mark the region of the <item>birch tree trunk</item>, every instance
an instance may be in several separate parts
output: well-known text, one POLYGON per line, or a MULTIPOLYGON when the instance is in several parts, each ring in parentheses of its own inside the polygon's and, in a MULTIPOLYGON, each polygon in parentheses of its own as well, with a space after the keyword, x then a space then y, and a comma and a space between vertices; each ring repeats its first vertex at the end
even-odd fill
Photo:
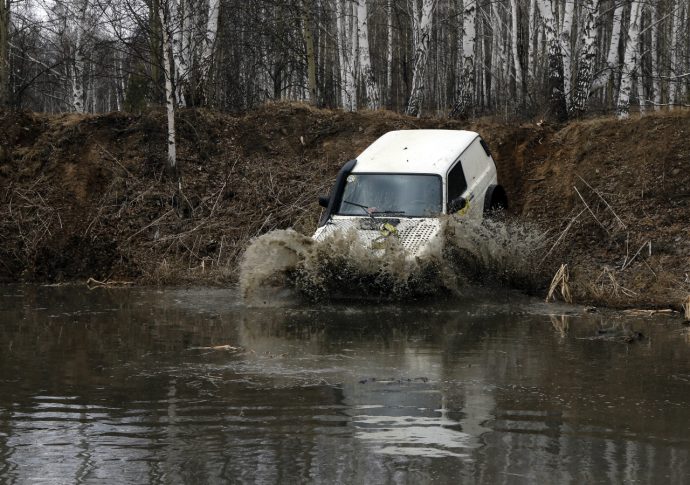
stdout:
MULTIPOLYGON (((159 15, 162 35, 163 55, 163 63, 165 82, 166 105, 167 121, 168 166, 171 171, 176 171, 176 158, 175 103, 175 94, 173 90, 172 79, 174 72, 174 66, 171 66, 170 55, 172 48, 169 29, 169 24, 165 10, 165 1, 160 1, 159 15)), ((172 4, 176 0, 170 0, 172 4)))
POLYGON ((538 31, 536 15, 536 4, 535 0, 530 0, 528 30, 529 28, 528 43, 528 50, 527 73, 528 84, 530 87, 534 85, 536 74, 536 52, 538 48, 537 41, 537 31, 538 31))
POLYGON ((491 79, 489 95, 490 93, 491 106, 495 109, 499 104, 499 94, 500 88, 503 84, 500 78, 500 74, 505 63, 503 56, 503 21, 498 11, 500 5, 493 3, 490 5, 491 11, 492 40, 490 71, 491 79))
POLYGON ((569 111, 575 116, 580 116, 587 111, 587 105, 593 77, 596 58, 597 24, 599 16, 599 8, 600 0, 584 0, 583 9, 585 9, 581 34, 581 49, 579 57, 578 68, 575 90, 572 99, 572 104, 569 111))
POLYGON ((85 109, 84 102, 84 59, 83 52, 86 29, 86 14, 88 7, 88 0, 81 0, 77 5, 78 11, 75 42, 72 69, 72 110, 77 113, 84 113, 85 109))
POLYGON ((473 103, 476 81, 474 60, 476 47, 476 23, 477 9, 476 0, 464 0, 463 7, 462 50, 461 70, 458 74, 458 86, 455 103, 451 112, 452 117, 464 118, 472 114, 473 103))
POLYGON ((345 0, 345 9, 341 0, 336 0, 336 18, 339 41, 338 50, 340 69, 340 86, 341 100, 343 108, 348 111, 355 111, 357 106, 355 82, 355 72, 354 59, 352 52, 356 48, 349 26, 351 21, 352 7, 351 0, 345 0))
POLYGON ((679 102, 679 94, 682 81, 679 77, 682 73, 680 72, 681 62, 681 50, 680 33, 683 10, 682 0, 677 0, 673 10, 673 20, 671 36, 671 78, 669 84, 669 101, 670 109, 675 109, 675 104, 679 102))
MULTIPOLYGON (((414 63, 412 81, 412 88, 406 112, 409 116, 420 116, 421 112, 421 105, 425 87, 425 78, 430 38, 430 31, 432 23, 432 18, 436 5, 436 0, 421 0, 421 12, 417 12, 419 9, 414 5, 412 10, 413 20, 414 54, 414 63)), ((418 0, 412 0, 413 5, 416 4, 418 0)))
POLYGON ((521 105, 523 100, 523 71, 520 59, 518 41, 519 43, 518 30, 519 32, 518 15, 518 5, 517 0, 511 0, 511 13, 512 21, 511 36, 512 52, 514 64, 516 91, 516 101, 518 105, 521 105))
MULTIPOLYGON (((619 48, 621 33, 623 14, 624 2, 619 2, 616 7, 613 16, 613 23, 611 29, 611 35, 608 52, 606 59, 606 67, 593 83, 593 89, 598 89, 607 87, 613 81, 614 85, 616 80, 614 74, 618 72, 620 64, 619 57, 619 48)), ((614 92, 613 85, 610 90, 614 92)))
POLYGON ((9 79, 10 75, 9 54, 9 39, 10 17, 10 0, 0 0, 0 108, 10 105, 10 100, 9 79))
POLYGON ((617 106, 617 115, 619 119, 627 119, 629 116, 630 100, 632 89, 633 76, 636 70, 638 62, 638 52, 641 10, 641 0, 634 0, 631 6, 630 23, 627 35, 623 65, 621 76, 621 82, 617 106))
POLYGON ((187 107, 187 102, 186 97, 189 69, 189 41, 191 25, 191 15, 188 4, 189 0, 167 0, 170 20, 168 25, 174 27, 169 34, 172 38, 172 54, 173 60, 172 67, 174 70, 174 86, 177 105, 181 107, 187 107))
POLYGON ((552 9, 552 3, 548 0, 537 0, 537 5, 544 24, 547 48, 548 46, 548 85, 550 116, 560 122, 565 121, 568 115, 564 88, 563 69, 563 55, 561 49, 561 43, 557 33, 556 19, 552 9))
POLYGON ((574 14, 575 4, 575 0, 566 0, 563 10, 563 20, 561 27, 560 34, 563 69, 563 82, 566 105, 570 107, 570 102, 572 90, 572 34, 574 14))
POLYGON ((367 99, 367 107, 372 110, 377 110, 380 106, 380 90, 375 78, 371 63, 370 49, 368 27, 368 13, 366 0, 359 0, 357 7, 357 26, 358 36, 360 72, 365 84, 367 99))
POLYGON ((357 34, 357 21, 355 7, 355 2, 358 0, 346 0, 348 15, 348 23, 349 27, 348 34, 351 40, 350 51, 350 80, 352 84, 351 91, 352 95, 353 109, 355 110, 359 109, 359 94, 358 90, 359 82, 359 72, 358 68, 359 56, 359 38, 357 34))
POLYGON ((660 110, 662 101, 661 96, 661 81, 659 69, 658 43, 659 31, 659 5, 651 5, 652 12, 651 51, 651 66, 652 86, 654 105, 654 110, 660 110))

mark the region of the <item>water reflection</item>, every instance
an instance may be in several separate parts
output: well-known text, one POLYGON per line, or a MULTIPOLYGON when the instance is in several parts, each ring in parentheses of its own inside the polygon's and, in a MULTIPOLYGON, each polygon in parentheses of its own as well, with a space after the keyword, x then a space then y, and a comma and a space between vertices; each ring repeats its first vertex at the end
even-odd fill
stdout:
POLYGON ((229 481, 255 483, 331 482, 336 483, 516 482, 553 481, 619 482, 662 480, 681 484, 689 474, 690 379, 687 342, 675 329, 660 321, 643 320, 623 322, 646 337, 640 342, 598 338, 600 328, 614 328, 608 317, 549 316, 549 308, 502 294, 501 301, 469 300, 460 305, 444 302, 414 306, 364 305, 243 309, 232 292, 216 290, 158 291, 147 290, 87 291, 71 288, 0 288, 0 482, 13 483, 184 483, 229 481))

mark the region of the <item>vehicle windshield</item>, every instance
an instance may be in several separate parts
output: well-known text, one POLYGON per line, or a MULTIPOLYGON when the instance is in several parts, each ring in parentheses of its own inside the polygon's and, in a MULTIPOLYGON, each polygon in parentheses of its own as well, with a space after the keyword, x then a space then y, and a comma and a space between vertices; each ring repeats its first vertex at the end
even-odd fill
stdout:
POLYGON ((436 175, 402 174, 350 174, 347 178, 340 204, 335 213, 341 215, 370 215, 382 214, 403 215, 409 217, 426 217, 435 216, 442 212, 442 189, 441 178, 436 175))

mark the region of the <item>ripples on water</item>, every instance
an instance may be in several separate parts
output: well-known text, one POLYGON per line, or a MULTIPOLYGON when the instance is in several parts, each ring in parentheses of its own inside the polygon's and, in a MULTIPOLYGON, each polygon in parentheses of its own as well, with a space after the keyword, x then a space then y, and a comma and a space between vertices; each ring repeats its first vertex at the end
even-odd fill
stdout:
POLYGON ((93 291, 70 288, 11 288, 0 288, 0 483, 214 483, 227 481, 253 483, 419 483, 646 482, 683 483, 690 474, 690 369, 688 332, 667 320, 621 320, 611 316, 581 316, 573 309, 543 306, 506 293, 461 302, 433 302, 415 306, 386 304, 244 308, 232 291, 215 290, 161 291, 145 290, 93 291), (596 338, 601 327, 641 331, 646 339, 629 345, 614 332, 609 340, 596 338), (548 314, 554 311, 568 314, 557 326, 548 314))

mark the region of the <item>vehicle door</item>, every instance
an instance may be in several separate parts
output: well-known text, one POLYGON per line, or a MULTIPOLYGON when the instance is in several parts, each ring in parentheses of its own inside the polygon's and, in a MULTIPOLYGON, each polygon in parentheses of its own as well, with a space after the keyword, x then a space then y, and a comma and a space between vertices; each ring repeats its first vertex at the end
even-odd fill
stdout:
POLYGON ((477 137, 460 156, 461 161, 465 176, 467 185, 467 190, 465 198, 469 201, 468 215, 481 218, 483 214, 485 193, 489 185, 496 182, 495 166, 487 150, 483 145, 480 137, 477 137))
MULTIPOLYGON (((450 202, 459 197, 467 197, 467 185, 462 163, 461 162, 459 157, 454 166, 452 166, 447 175, 447 188, 446 209, 450 203, 450 202)), ((461 213, 465 213, 462 210, 461 213)))

